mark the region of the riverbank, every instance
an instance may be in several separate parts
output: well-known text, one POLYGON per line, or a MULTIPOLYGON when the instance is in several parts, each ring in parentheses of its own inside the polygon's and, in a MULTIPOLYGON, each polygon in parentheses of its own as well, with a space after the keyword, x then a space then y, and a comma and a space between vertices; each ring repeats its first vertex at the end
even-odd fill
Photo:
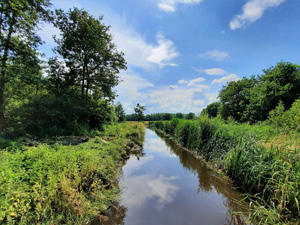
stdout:
POLYGON ((28 147, 20 145, 10 147, 0 151, 0 222, 5 224, 81 224, 88 221, 94 216, 106 210, 118 197, 118 185, 116 181, 118 177, 122 160, 127 159, 132 148, 137 148, 137 146, 142 146, 145 132, 145 128, 143 124, 134 124, 125 123, 109 126, 98 136, 82 144, 65 146, 61 144, 41 144, 35 147, 28 147))
POLYGON ((299 144, 297 141, 298 133, 286 135, 290 138, 283 140, 278 139, 279 143, 275 143, 276 137, 282 137, 282 134, 273 127, 266 124, 260 124, 252 126, 247 124, 237 124, 233 122, 226 122, 218 118, 212 119, 205 117, 200 117, 199 119, 190 121, 175 119, 169 122, 161 122, 149 123, 150 127, 160 130, 164 132, 175 140, 179 144, 188 149, 195 154, 200 155, 207 161, 214 165, 215 168, 223 170, 235 183, 240 188, 249 195, 250 205, 250 212, 249 220, 255 223, 268 224, 298 223, 300 212, 299 204, 300 198, 300 186, 299 182, 300 168, 300 157, 299 144))

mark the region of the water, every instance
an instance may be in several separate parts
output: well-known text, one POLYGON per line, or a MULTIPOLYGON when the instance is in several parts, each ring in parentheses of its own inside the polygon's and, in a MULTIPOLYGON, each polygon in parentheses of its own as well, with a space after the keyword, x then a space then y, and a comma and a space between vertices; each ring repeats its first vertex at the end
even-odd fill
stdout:
POLYGON ((120 181, 120 186, 122 191, 120 202, 108 212, 107 217, 102 217, 92 224, 117 225, 115 224, 136 225, 200 225, 245 224, 243 217, 239 214, 232 214, 233 211, 246 211, 246 206, 240 202, 241 196, 230 184, 220 177, 216 176, 202 163, 191 154, 179 147, 169 140, 164 140, 158 136, 154 131, 147 129, 144 145, 142 153, 134 155, 127 161, 123 168, 123 175, 120 181))

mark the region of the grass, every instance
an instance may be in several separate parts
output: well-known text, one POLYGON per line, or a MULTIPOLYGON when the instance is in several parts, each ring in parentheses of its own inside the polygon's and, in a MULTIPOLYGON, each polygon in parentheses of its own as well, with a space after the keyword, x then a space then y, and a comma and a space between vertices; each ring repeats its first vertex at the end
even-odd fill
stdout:
POLYGON ((142 124, 134 124, 125 123, 116 125, 109 126, 98 136, 82 144, 69 146, 58 144, 49 145, 45 144, 41 144, 35 147, 10 148, 0 151, 0 224, 80 224, 86 222, 94 216, 106 210, 118 197, 118 188, 116 180, 118 176, 120 166, 119 162, 128 157, 131 148, 137 145, 142 145, 144 137, 145 129, 142 124))
POLYGON ((296 223, 300 218, 300 162, 299 133, 295 132, 283 133, 276 127, 266 123, 262 123, 253 125, 245 124, 238 124, 233 121, 224 121, 219 118, 210 119, 204 116, 202 116, 197 119, 191 121, 175 119, 169 122, 150 122, 148 126, 163 131, 181 145, 187 148, 194 153, 200 155, 208 161, 217 166, 217 168, 222 168, 243 191, 248 194, 250 201, 250 209, 251 213, 249 219, 251 223, 270 224, 296 223))

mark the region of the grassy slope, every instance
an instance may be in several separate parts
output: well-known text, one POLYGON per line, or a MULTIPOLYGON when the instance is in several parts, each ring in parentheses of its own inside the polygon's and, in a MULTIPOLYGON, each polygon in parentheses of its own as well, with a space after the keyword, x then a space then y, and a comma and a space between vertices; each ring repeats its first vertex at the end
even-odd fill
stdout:
POLYGON ((145 129, 142 124, 131 124, 125 123, 107 127, 105 131, 101 135, 82 144, 65 146, 57 144, 51 145, 42 144, 35 147, 9 148, 0 152, 0 223, 7 224, 59 224, 63 223, 70 224, 81 224, 97 214, 106 210, 118 197, 118 188, 115 182, 118 176, 120 164, 119 163, 122 159, 127 158, 131 147, 142 144, 144 137, 145 129))
POLYGON ((266 124, 258 124, 253 126, 246 124, 226 123, 222 120, 218 118, 212 119, 205 117, 200 117, 199 119, 191 121, 175 119, 169 122, 161 122, 149 123, 149 126, 160 130, 171 136, 181 145, 202 156, 208 161, 223 169, 245 193, 251 193, 251 213, 250 218, 254 223, 269 224, 296 223, 299 221, 300 213, 299 203, 300 199, 300 164, 299 133, 293 133, 282 135, 276 128, 266 124))

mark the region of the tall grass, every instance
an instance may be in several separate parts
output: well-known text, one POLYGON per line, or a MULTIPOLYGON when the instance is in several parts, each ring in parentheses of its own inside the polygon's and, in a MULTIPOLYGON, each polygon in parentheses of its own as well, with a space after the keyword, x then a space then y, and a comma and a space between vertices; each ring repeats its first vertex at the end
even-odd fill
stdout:
POLYGON ((51 146, 43 144, 36 147, 25 147, 25 149, 13 151, 0 151, 0 224, 81 224, 97 214, 106 210, 118 197, 118 187, 116 181, 118 175, 119 167, 118 163, 124 158, 128 156, 130 146, 138 144, 141 145, 144 137, 144 127, 141 125, 120 124, 107 127, 105 132, 101 133, 101 136, 95 138, 86 143, 75 146, 66 146, 55 144, 51 146))
MULTIPOLYGON (((202 116, 197 119, 192 121, 182 120, 176 119, 169 122, 161 122, 149 123, 150 127, 158 129, 173 137, 179 144, 197 154, 202 156, 207 160, 213 162, 223 169, 244 192, 248 194, 251 204, 251 212, 250 220, 255 223, 268 224, 272 224, 298 221, 300 217, 300 150, 298 145, 293 145, 293 149, 286 139, 285 144, 275 145, 269 142, 280 135, 280 130, 273 126, 263 123, 254 125, 244 124, 238 124, 233 121, 229 122, 224 121, 220 118, 209 119, 207 116, 202 116)), ((294 133, 288 135, 292 140, 300 135, 294 133)))

